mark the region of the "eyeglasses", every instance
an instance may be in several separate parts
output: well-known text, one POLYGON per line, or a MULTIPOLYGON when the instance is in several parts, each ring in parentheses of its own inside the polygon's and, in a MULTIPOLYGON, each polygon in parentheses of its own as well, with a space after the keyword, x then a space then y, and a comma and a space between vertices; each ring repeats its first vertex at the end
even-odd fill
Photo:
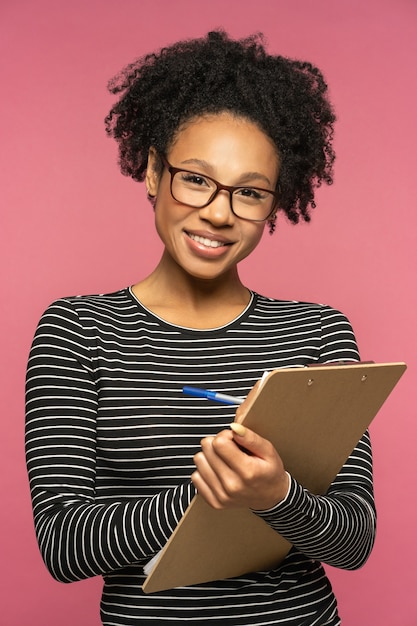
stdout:
POLYGON ((273 191, 256 187, 244 186, 226 186, 207 176, 192 171, 180 169, 172 166, 163 155, 159 155, 164 165, 171 175, 170 188, 172 197, 179 203, 195 208, 204 208, 213 201, 221 190, 228 191, 230 198, 230 209, 237 217, 247 220, 258 222, 266 221, 273 212, 278 200, 278 194, 273 191))

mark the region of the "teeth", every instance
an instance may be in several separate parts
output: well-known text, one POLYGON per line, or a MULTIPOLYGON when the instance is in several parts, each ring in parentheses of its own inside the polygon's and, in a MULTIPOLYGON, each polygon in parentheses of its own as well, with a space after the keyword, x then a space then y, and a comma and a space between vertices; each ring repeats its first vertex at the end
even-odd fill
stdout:
POLYGON ((191 234, 189 234, 190 238, 208 247, 212 247, 215 248, 225 245, 224 243, 206 238, 205 238, 191 234))

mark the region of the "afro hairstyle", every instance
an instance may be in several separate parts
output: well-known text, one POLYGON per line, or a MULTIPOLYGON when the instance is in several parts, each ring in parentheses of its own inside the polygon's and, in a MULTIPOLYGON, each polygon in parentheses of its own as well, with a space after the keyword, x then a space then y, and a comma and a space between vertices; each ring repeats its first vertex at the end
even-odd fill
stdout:
MULTIPOLYGON (((327 95, 327 85, 319 69, 307 62, 271 55, 266 52, 262 34, 256 34, 241 40, 232 40, 222 29, 208 33, 204 38, 181 41, 138 59, 125 68, 108 83, 109 92, 121 95, 105 119, 106 132, 118 142, 120 167, 123 174, 131 177, 136 181, 144 181, 149 150, 151 146, 160 154, 166 154, 182 125, 196 117, 224 112, 243 117, 258 125, 275 144, 281 165, 277 189, 279 193, 279 207, 291 222, 310 221, 310 207, 315 208, 314 191, 323 182, 331 185, 335 155, 332 145, 335 116, 327 95)), ((274 231, 274 218, 270 222, 270 231, 274 231)))

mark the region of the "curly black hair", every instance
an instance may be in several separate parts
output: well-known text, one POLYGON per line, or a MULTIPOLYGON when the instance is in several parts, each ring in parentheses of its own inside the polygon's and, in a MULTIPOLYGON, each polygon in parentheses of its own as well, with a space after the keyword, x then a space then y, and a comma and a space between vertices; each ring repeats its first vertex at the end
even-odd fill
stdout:
MULTIPOLYGON (((153 146, 159 154, 165 154, 182 124, 195 117, 226 111, 244 117, 258 125, 272 140, 276 146, 281 165, 277 188, 279 192, 279 207, 293 223, 310 220, 309 208, 315 207, 314 189, 324 182, 331 185, 333 164, 335 156, 332 146, 334 113, 327 97, 327 86, 320 71, 310 63, 266 54, 262 33, 240 40, 232 40, 222 29, 208 33, 204 38, 181 41, 152 54, 147 55, 130 64, 109 82, 108 88, 114 94, 121 94, 119 101, 114 105, 105 120, 107 134, 115 138, 119 145, 119 161, 122 173, 140 182, 145 176, 149 148, 153 146)), ((269 224, 273 232, 274 220, 269 224)))

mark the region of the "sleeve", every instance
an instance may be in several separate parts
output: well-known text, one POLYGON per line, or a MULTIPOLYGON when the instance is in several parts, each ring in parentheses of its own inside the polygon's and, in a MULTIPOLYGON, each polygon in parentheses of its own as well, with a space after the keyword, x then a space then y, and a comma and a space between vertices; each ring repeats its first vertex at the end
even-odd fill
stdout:
POLYGON ((70 301, 62 300, 52 304, 42 317, 37 329, 29 357, 26 381, 26 456, 36 534, 41 554, 51 574, 60 582, 69 582, 101 574, 137 562, 145 562, 165 544, 195 494, 191 481, 144 499, 97 502, 95 498, 96 416, 98 401, 90 350, 83 328, 70 301))
MULTIPOLYGON (((332 566, 347 569, 357 569, 365 563, 373 547, 376 530, 376 513, 373 489, 372 462, 372 452, 369 434, 367 431, 359 442, 324 496, 314 495, 300 485, 294 478, 290 476, 290 487, 286 499, 268 511, 255 511, 259 516, 309 558, 320 561, 332 566)), ((350 323, 343 314, 325 306, 322 311, 322 337, 320 362, 349 361, 359 361, 359 356, 355 339, 350 323)))

